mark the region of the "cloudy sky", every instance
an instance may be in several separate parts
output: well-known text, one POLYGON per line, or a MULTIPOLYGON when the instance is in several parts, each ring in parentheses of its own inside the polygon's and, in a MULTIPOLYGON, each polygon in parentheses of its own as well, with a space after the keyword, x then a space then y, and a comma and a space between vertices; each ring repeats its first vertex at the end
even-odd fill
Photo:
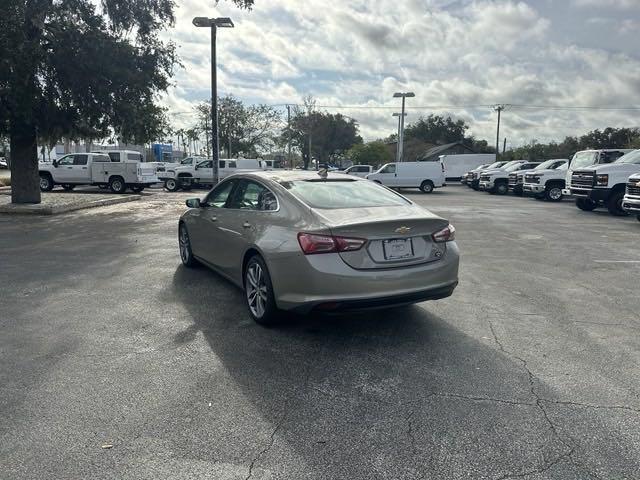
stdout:
POLYGON ((569 110, 564 107, 640 107, 640 55, 638 35, 640 28, 640 0, 346 0, 334 3, 323 0, 257 0, 252 12, 240 11, 227 1, 178 0, 177 25, 169 34, 179 46, 184 67, 176 75, 176 85, 164 99, 176 124, 189 124, 192 105, 209 97, 209 38, 208 31, 191 26, 193 16, 231 16, 237 28, 218 32, 219 94, 232 94, 250 103, 287 104, 301 103, 304 95, 313 95, 328 111, 339 111, 358 120, 365 140, 388 136, 396 127, 392 108, 399 103, 391 97, 395 91, 414 91, 417 97, 409 100, 408 122, 430 113, 447 113, 467 120, 475 136, 495 142, 495 113, 487 105, 500 103, 516 105, 555 106, 563 109, 509 107, 503 115, 503 133, 511 146, 534 140, 546 141, 609 126, 640 126, 640 110, 569 110))

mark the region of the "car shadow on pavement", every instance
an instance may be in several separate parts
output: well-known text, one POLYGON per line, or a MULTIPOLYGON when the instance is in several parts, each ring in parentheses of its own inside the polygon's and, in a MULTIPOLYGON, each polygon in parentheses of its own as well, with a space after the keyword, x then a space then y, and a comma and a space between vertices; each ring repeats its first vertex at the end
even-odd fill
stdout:
MULTIPOLYGON (((181 348, 203 336, 212 352, 210 369, 199 367, 196 391, 187 394, 211 398, 210 408, 215 410, 216 426, 190 424, 188 435, 208 443, 213 457, 245 462, 248 475, 300 478, 498 478, 548 472, 553 478, 586 478, 588 467, 577 464, 575 434, 569 434, 571 423, 586 412, 558 412, 539 400, 537 391, 552 391, 533 377, 526 364, 502 348, 497 337, 482 343, 456 328, 456 318, 443 319, 429 312, 429 305, 338 316, 290 317, 284 325, 269 329, 255 325, 246 312, 242 293, 218 275, 203 268, 192 270, 179 267, 174 274, 171 297, 185 308, 194 323, 175 335, 174 342, 181 348), (217 361, 224 367, 222 376, 217 361)), ((599 462, 597 448, 586 456, 592 466, 599 462)), ((622 471, 635 463, 633 459, 619 459, 622 471)))

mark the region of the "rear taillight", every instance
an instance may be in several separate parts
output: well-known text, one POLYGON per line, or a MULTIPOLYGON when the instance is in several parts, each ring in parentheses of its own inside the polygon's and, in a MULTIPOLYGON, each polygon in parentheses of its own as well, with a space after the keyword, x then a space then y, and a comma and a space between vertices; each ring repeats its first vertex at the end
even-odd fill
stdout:
POLYGON ((455 240, 455 229, 452 224, 447 226, 447 227, 431 235, 434 242, 438 243, 442 243, 455 240))
POLYGON ((365 239, 341 237, 328 235, 304 233, 302 232, 298 234, 298 240, 301 248, 305 255, 354 251, 361 249, 367 241, 365 239))

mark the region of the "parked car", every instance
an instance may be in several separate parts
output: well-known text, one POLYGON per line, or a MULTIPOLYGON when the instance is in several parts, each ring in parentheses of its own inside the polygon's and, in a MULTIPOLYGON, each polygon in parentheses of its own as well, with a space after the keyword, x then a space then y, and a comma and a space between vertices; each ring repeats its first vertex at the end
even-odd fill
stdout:
MULTIPOLYGON (((194 187, 208 187, 213 186, 213 161, 208 159, 202 159, 202 157, 194 157, 189 164, 183 164, 172 171, 165 172, 161 177, 164 182, 165 188, 170 191, 176 191, 181 188, 185 190, 189 190, 194 187), (196 163, 197 159, 202 161, 196 163)), ((226 159, 219 161, 218 175, 219 181, 235 173, 259 170, 267 170, 266 165, 261 160, 243 159, 226 159)))
POLYGON ((603 149, 599 150, 586 150, 578 152, 574 155, 571 161, 565 177, 565 188, 562 193, 567 196, 571 196, 571 185, 572 175, 574 170, 592 166, 593 165, 608 164, 613 162, 622 156, 633 151, 633 149, 603 149))
POLYGON ((444 168, 444 164, 440 161, 430 162, 412 162, 390 163, 385 165, 375 172, 366 176, 366 178, 375 182, 389 187, 398 188, 418 188, 424 193, 432 193, 435 188, 446 186, 444 168))
POLYGON ((39 163, 40 187, 42 191, 51 191, 55 185, 62 185, 65 190, 70 191, 79 185, 93 185, 111 189, 112 193, 123 193, 129 188, 135 192, 141 192, 144 188, 159 182, 154 167, 138 161, 130 161, 112 162, 111 158, 106 153, 77 153, 67 155, 50 163, 39 163))
POLYGON ((492 164, 484 164, 479 166, 474 169, 467 172, 461 177, 461 183, 464 185, 469 185, 471 182, 473 178, 473 173, 477 171, 479 171, 485 169, 491 165, 492 164))
POLYGON ((636 150, 619 158, 611 164, 598 165, 574 170, 571 178, 571 193, 576 199, 576 206, 582 210, 591 211, 603 204, 612 215, 626 215, 627 211, 622 207, 629 176, 640 172, 640 150, 636 150))
POLYGON ((250 316, 259 323, 270 324, 277 320, 279 309, 307 313, 314 311, 346 311, 408 304, 449 297, 458 283, 459 252, 455 241, 455 230, 447 220, 435 215, 395 192, 354 176, 331 172, 323 179, 315 172, 297 171, 243 173, 227 178, 202 199, 195 198, 186 201, 189 210, 179 219, 179 246, 182 263, 189 268, 199 262, 215 270, 244 290, 250 316))
POLYGON ((480 176, 484 171, 489 170, 500 168, 504 166, 510 162, 504 161, 495 162, 491 164, 485 168, 473 171, 470 180, 467 184, 470 187, 475 190, 479 190, 480 176))
POLYGON ((443 162, 445 169, 445 176, 446 180, 460 180, 468 171, 476 168, 482 165, 488 165, 496 161, 496 154, 455 154, 453 155, 444 155, 440 156, 440 160, 443 162))
POLYGON ((197 168, 197 165, 208 160, 207 157, 190 156, 185 158, 178 163, 174 164, 166 164, 158 169, 158 178, 164 183, 164 187, 171 192, 175 192, 184 186, 188 189, 192 188, 192 181, 184 181, 184 185, 181 183, 179 178, 192 178, 196 172, 197 168))
MULTIPOLYGON (((560 201, 564 198, 563 191, 565 187, 565 177, 569 164, 569 160, 552 160, 543 164, 539 167, 529 172, 525 172, 522 188, 524 196, 532 196, 538 199, 545 199, 549 201, 560 201), (547 164, 552 161, 551 165, 547 164)), ((518 178, 517 182, 521 182, 520 178, 518 178)))
POLYGON ((640 222, 640 173, 629 176, 626 189, 626 193, 623 199, 622 208, 628 213, 637 215, 637 218, 640 222))
MULTIPOLYGON (((509 174, 509 190, 521 197, 524 193, 524 187, 525 175, 546 170, 557 170, 564 167, 561 171, 563 176, 569 161, 568 159, 552 159, 544 162, 532 169, 519 171, 509 174)), ((564 187, 564 180, 563 185, 564 187)))
POLYGON ((492 194, 506 195, 509 190, 509 175, 513 172, 529 170, 541 164, 540 162, 514 161, 506 164, 500 168, 482 171, 480 178, 479 189, 492 194))
POLYGON ((353 165, 345 170, 343 173, 356 176, 363 178, 366 178, 366 176, 374 171, 373 166, 369 165, 353 165))

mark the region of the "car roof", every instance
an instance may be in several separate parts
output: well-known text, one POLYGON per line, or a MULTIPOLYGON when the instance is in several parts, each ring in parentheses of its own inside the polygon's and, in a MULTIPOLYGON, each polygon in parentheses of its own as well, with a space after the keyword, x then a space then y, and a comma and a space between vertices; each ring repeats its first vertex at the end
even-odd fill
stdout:
MULTIPOLYGON (((259 171, 254 171, 238 173, 226 178, 237 178, 242 177, 269 180, 278 183, 282 181, 294 181, 317 180, 321 178, 318 171, 299 170, 259 171)), ((341 179, 351 181, 366 181, 358 177, 336 172, 327 172, 327 179, 341 179)))

